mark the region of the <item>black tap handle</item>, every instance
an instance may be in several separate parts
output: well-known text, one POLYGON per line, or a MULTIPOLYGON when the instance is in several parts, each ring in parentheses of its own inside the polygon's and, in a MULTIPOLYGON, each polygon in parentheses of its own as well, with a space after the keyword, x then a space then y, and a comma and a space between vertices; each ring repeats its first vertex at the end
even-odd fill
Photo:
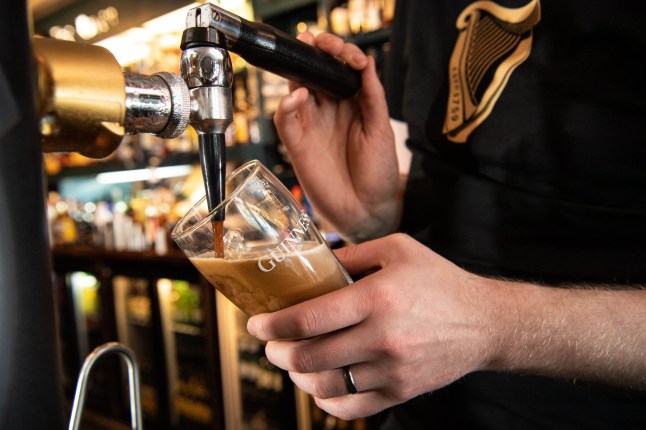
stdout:
POLYGON ((253 65, 334 97, 348 98, 357 93, 361 85, 360 73, 338 59, 264 23, 251 22, 216 5, 206 3, 190 10, 187 15, 187 26, 182 38, 182 49, 197 45, 223 46, 242 57, 248 62, 253 65))
POLYGON ((266 24, 247 21, 241 18, 241 26, 238 40, 228 40, 228 48, 242 57, 252 65, 284 77, 308 87, 338 98, 348 98, 354 95, 359 89, 361 85, 360 73, 336 58, 266 24))

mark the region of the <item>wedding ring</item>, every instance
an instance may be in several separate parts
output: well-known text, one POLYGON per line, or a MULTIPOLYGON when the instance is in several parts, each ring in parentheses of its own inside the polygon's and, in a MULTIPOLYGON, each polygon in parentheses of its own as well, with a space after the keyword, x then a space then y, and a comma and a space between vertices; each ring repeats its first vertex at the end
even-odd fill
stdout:
POLYGON ((358 391, 352 374, 350 370, 350 366, 344 366, 343 369, 344 377, 346 385, 347 388, 350 394, 356 394, 358 391))

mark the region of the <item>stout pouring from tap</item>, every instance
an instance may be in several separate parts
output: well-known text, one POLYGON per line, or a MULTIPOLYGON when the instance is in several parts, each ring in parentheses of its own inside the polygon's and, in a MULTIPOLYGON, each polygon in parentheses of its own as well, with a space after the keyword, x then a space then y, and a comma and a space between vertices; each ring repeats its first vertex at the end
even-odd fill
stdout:
MULTIPOLYGON (((251 64, 335 97, 346 98, 353 96, 360 87, 360 74, 339 60, 268 25, 248 21, 217 6, 208 3, 189 10, 181 44, 183 52, 181 62, 181 73, 189 89, 192 101, 190 123, 199 135, 201 165, 209 209, 214 210, 225 197, 225 149, 224 132, 232 121, 232 107, 231 88, 233 76, 231 62, 227 50, 237 53, 251 64)), ((217 237, 222 220, 214 220, 214 232, 217 237)), ((216 255, 221 255, 221 241, 216 238, 216 255)))

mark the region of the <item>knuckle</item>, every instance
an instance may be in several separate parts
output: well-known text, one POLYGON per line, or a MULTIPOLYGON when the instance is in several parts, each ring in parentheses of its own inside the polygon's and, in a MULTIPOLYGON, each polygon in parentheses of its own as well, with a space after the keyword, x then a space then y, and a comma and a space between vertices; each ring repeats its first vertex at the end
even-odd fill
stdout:
POLYGON ((294 323, 294 329, 298 337, 309 337, 316 333, 317 328, 319 325, 319 317, 317 313, 308 307, 304 312, 300 312, 296 315, 294 323))
POLYGON ((375 345, 377 351, 384 357, 391 360, 400 361, 404 360, 407 356, 405 345, 405 341, 394 333, 385 332, 380 335, 375 345))
POLYGON ((291 354, 290 359, 290 367, 295 371, 301 373, 308 373, 313 370, 314 364, 313 357, 309 350, 301 345, 297 345, 291 354))
POLYGON ((359 55, 363 56, 364 52, 357 45, 349 43, 346 43, 344 47, 347 52, 348 55, 359 55))
POLYGON ((412 397, 409 392, 408 388, 400 383, 399 385, 393 385, 390 391, 390 398, 396 403, 402 403, 408 400, 412 397))
POLYGON ((322 42, 328 41, 332 41, 341 40, 339 37, 331 33, 326 32, 322 32, 320 33, 319 33, 315 36, 318 42, 319 41, 324 41, 322 42))
POLYGON ((394 258, 401 260, 415 259, 419 251, 416 241, 406 234, 404 233, 395 233, 387 237, 389 241, 388 248, 390 251, 387 258, 394 258))
POLYGON ((382 283, 375 291, 376 296, 375 298, 376 302, 381 308, 386 309, 397 309, 394 307, 399 305, 400 301, 397 296, 396 296, 391 284, 387 283, 382 283))
POLYGON ((389 312, 399 306, 399 302, 393 294, 392 288, 387 284, 381 284, 377 283, 372 285, 372 288, 366 292, 367 296, 365 301, 370 304, 376 312, 389 312))
POLYGON ((325 379, 325 378, 320 375, 314 375, 312 383, 312 395, 318 398, 325 399, 334 397, 333 392, 330 386, 325 379))
POLYGON ((407 400, 411 397, 410 378, 402 372, 396 371, 391 377, 391 394, 394 399, 398 402, 402 402, 407 400))
POLYGON ((405 249, 407 244, 410 239, 409 236, 403 233, 395 233, 390 236, 390 238, 393 243, 393 245, 399 248, 403 248, 405 249))

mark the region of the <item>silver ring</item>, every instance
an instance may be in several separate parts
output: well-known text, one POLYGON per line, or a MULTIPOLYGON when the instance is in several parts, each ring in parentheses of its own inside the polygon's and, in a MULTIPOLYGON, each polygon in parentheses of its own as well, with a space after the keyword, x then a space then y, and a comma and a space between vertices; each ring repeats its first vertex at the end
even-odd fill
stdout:
POLYGON ((343 367, 344 378, 345 380, 346 386, 350 394, 356 394, 358 391, 352 374, 350 370, 350 366, 349 365, 343 367))

